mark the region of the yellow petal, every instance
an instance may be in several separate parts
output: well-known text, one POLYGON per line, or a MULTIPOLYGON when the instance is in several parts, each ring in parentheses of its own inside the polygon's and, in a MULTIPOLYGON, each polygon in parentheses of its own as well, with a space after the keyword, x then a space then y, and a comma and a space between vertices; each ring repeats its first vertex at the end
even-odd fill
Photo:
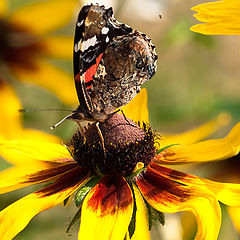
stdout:
POLYGON ((36 161, 30 165, 30 164, 23 166, 12 167, 0 173, 0 194, 8 192, 21 188, 38 183, 44 182, 56 179, 57 177, 77 166, 78 165, 72 161, 68 163, 54 163, 42 161, 36 161))
POLYGON ((141 194, 138 189, 134 184, 133 187, 135 196, 136 204, 136 226, 134 234, 131 239, 132 240, 150 240, 149 224, 148 219, 148 211, 146 207, 146 205, 141 194))
POLYGON ((20 133, 21 129, 21 125, 20 116, 21 116, 18 110, 22 107, 21 106, 15 93, 12 88, 8 85, 2 82, 0 82, 0 97, 1 101, 0 110, 0 139, 11 139, 15 137, 20 133))
POLYGON ((240 207, 228 207, 227 210, 228 208, 229 215, 230 215, 234 225, 238 232, 240 233, 240 220, 239 222, 240 216, 240 207))
POLYGON ((80 228, 79 232, 78 239, 84 239, 93 240, 97 239, 102 240, 108 239, 115 240, 121 240, 125 237, 132 214, 133 208, 133 200, 131 190, 127 183, 122 176, 118 175, 114 175, 112 176, 106 176, 89 192, 84 201, 82 207, 80 228))
POLYGON ((72 158, 69 153, 67 149, 63 145, 47 142, 35 141, 31 140, 27 140, 21 139, 23 140, 15 140, 2 142, 0 145, 0 155, 10 162, 15 165, 21 165, 23 166, 29 164, 34 164, 35 160, 36 161, 62 162, 62 159, 70 159, 72 158))
POLYGON ((238 154, 240 150, 240 122, 234 127, 233 127, 229 134, 225 138, 208 140, 198 143, 185 146, 183 145, 178 145, 170 147, 165 150, 156 157, 161 163, 170 164, 176 163, 199 162, 205 162, 210 161, 221 160, 229 158, 238 154))
POLYGON ((212 2, 201 4, 192 8, 192 10, 199 12, 193 16, 198 20, 205 23, 194 25, 191 29, 192 31, 208 35, 240 35, 240 2, 237 0, 224 0, 222 1, 212 2))
POLYGON ((19 80, 36 84, 42 86, 42 87, 47 89, 52 92, 57 96, 64 102, 67 104, 74 105, 78 104, 77 95, 75 89, 74 81, 72 75, 68 74, 59 68, 53 66, 39 59, 36 63, 37 67, 34 71, 26 71, 25 69, 19 68, 16 66, 12 66, 12 70, 19 80))
POLYGON ((129 103, 121 108, 126 117, 136 122, 140 121, 141 122, 149 123, 149 114, 147 104, 147 91, 144 87, 129 103))
POLYGON ((25 6, 19 9, 12 14, 10 20, 18 26, 23 26, 31 32, 37 34, 43 34, 57 29, 68 23, 71 19, 76 6, 78 2, 77 0, 46 0, 44 1, 36 2, 25 6))
POLYGON ((147 171, 143 172, 137 177, 136 182, 142 194, 151 206, 159 211, 167 213, 172 213, 182 211, 192 211, 196 217, 198 229, 195 239, 202 240, 216 240, 217 238, 221 222, 221 212, 219 204, 215 195, 207 188, 194 184, 189 183, 190 175, 162 167, 153 163, 148 166, 147 171))
POLYGON ((240 207, 240 184, 227 183, 223 183, 211 181, 206 179, 201 179, 201 182, 206 186, 217 196, 218 200, 225 204, 226 205, 237 207, 240 207))
POLYGON ((17 201, 6 208, 0 212, 0 232, 1 240, 9 240, 16 236, 18 233, 24 229, 32 218, 39 213, 60 203, 61 203, 69 196, 80 187, 80 185, 84 183, 87 177, 86 172, 77 171, 73 171, 63 176, 54 183, 39 191, 28 195, 17 201))
POLYGON ((189 174, 183 173, 167 168, 161 166, 157 164, 152 162, 149 166, 158 172, 171 180, 176 181, 180 184, 193 187, 196 187, 202 190, 210 192, 220 201, 226 205, 238 207, 240 206, 240 184, 229 183, 225 183, 217 182, 202 178, 189 174))
POLYGON ((4 16, 5 14, 6 16, 7 10, 7 1, 5 0, 1 0, 0 3, 0 17, 4 16))
POLYGON ((73 39, 72 37, 60 36, 50 36, 45 38, 43 43, 46 51, 50 56, 55 58, 72 59, 73 51, 73 39))
POLYGON ((229 123, 231 119, 231 115, 227 113, 221 113, 214 119, 198 127, 179 134, 171 135, 166 135, 165 133, 163 137, 161 134, 161 140, 158 142, 160 143, 162 147, 167 146, 171 144, 181 144, 185 145, 195 143, 207 137, 229 123))

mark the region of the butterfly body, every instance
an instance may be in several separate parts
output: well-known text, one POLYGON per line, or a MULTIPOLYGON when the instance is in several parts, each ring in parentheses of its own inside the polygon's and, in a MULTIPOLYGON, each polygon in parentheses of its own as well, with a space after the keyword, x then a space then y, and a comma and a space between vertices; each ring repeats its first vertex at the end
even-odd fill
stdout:
POLYGON ((90 4, 83 7, 79 14, 76 26, 74 45, 74 73, 75 83, 80 105, 68 118, 78 122, 86 120, 96 122, 102 122, 105 120, 118 109, 129 102, 140 90, 140 86, 154 75, 156 68, 156 64, 157 56, 155 52, 155 48, 152 44, 150 39, 146 35, 139 32, 124 24, 118 22, 113 16, 112 8, 107 9, 103 6, 95 5, 90 4))

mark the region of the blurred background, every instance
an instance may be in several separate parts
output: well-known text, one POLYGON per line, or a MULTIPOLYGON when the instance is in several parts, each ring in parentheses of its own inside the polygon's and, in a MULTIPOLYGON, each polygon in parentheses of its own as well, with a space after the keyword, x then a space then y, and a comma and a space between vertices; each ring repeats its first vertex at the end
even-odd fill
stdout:
MULTIPOLYGON (((158 70, 155 76, 148 82, 144 84, 148 91, 150 119, 153 128, 161 132, 178 133, 197 126, 215 117, 222 112, 229 112, 232 116, 232 123, 213 137, 223 137, 234 124, 240 120, 240 42, 238 36, 205 36, 191 32, 189 28, 197 22, 193 17, 193 12, 190 8, 205 1, 181 0, 110 0, 108 1, 82 1, 78 3, 72 12, 72 17, 65 25, 49 33, 49 36, 66 36, 73 39, 76 17, 83 3, 97 2, 113 7, 115 17, 121 22, 125 23, 142 32, 147 34, 155 45, 158 56, 158 70)), ((78 104, 75 90, 70 91, 69 98, 77 100, 67 104, 66 100, 56 96, 53 92, 30 81, 18 81, 18 77, 11 72, 0 58, 0 76, 12 86, 24 108, 28 110, 50 108, 74 109, 78 104)), ((34 240, 43 239, 77 239, 77 226, 68 235, 65 231, 71 218, 75 214, 76 210, 72 204, 66 207, 59 206, 44 212, 34 218, 26 229, 14 239, 34 240)), ((34 111, 22 113, 24 127, 37 129, 59 136, 65 141, 69 140, 76 127, 75 123, 66 121, 52 132, 49 128, 64 117, 67 113, 63 111, 50 111, 46 112, 34 111)), ((166 226, 154 226, 152 233, 153 239, 179 240, 193 239, 195 226, 188 226, 184 224, 184 230, 180 224, 181 218, 185 223, 194 222, 191 215, 172 215, 167 217, 166 226)), ((45 61, 70 76, 70 87, 74 89, 71 58, 58 58, 56 53, 45 57, 45 61)), ((224 219, 219 239, 240 239, 230 219, 224 206, 222 206, 224 219)), ((2 208, 29 192, 39 187, 31 187, 0 196, 0 207, 2 208)), ((5 20, 13 13, 28 4, 43 2, 38 0, 8 0, 8 15, 5 20)), ((199 175, 209 177, 202 165, 198 168, 186 169, 199 175)), ((2 169, 7 168, 7 163, 2 160, 0 165, 2 169)), ((51 79, 45 79, 50 83, 57 80, 52 74, 51 79)), ((61 12, 52 12, 57 19, 61 12)), ((63 85, 59 91, 69 91, 63 85)), ((38 19, 34 19, 31 23, 33 27, 38 19)), ((61 53, 62 49, 59 45, 57 50, 61 53)), ((3 32, 0 24, 0 37, 3 32)))

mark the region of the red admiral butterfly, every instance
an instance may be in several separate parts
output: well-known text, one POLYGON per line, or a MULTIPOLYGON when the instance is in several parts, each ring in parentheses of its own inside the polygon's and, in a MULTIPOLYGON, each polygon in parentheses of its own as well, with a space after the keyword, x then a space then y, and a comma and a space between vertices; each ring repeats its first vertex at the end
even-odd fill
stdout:
POLYGON ((141 85, 152 77, 156 71, 156 66, 157 55, 150 39, 144 34, 132 29, 131 27, 117 21, 113 16, 113 11, 111 7, 107 9, 103 6, 95 5, 85 5, 80 11, 76 25, 74 44, 74 51, 73 60, 75 84, 80 104, 77 109, 64 119, 70 119, 78 122, 86 120, 96 122, 102 122, 105 120, 119 108, 128 103, 140 90, 141 85))

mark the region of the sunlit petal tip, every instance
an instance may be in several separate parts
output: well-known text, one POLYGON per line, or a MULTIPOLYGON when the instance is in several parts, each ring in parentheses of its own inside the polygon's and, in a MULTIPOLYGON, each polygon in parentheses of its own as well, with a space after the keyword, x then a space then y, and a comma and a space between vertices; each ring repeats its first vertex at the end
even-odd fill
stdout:
POLYGON ((240 35, 240 20, 239 13, 238 9, 240 9, 240 2, 237 0, 221 0, 223 1, 218 1, 205 3, 198 5, 192 8, 191 9, 197 12, 194 16, 196 19, 204 23, 195 25, 189 29, 192 31, 207 35, 240 35))
MULTIPOLYGON (((212 32, 208 32, 208 30, 206 30, 206 27, 202 26, 204 24, 197 24, 193 26, 189 29, 192 31, 196 33, 202 34, 205 35, 212 35, 212 32)), ((216 35, 218 35, 217 33, 216 35)))
POLYGON ((81 239, 87 239, 91 240, 100 239, 105 239, 120 240, 124 239, 126 233, 129 225, 132 214, 133 208, 133 199, 131 190, 127 183, 122 176, 118 175, 104 176, 101 181, 93 188, 90 191, 84 200, 82 207, 80 228, 78 238, 81 239))
POLYGON ((231 119, 231 114, 227 113, 228 112, 223 112, 213 119, 195 128, 176 135, 165 135, 160 139, 157 140, 162 147, 167 146, 173 144, 181 144, 185 145, 195 143, 209 136, 220 129, 224 126, 230 123, 231 119))

